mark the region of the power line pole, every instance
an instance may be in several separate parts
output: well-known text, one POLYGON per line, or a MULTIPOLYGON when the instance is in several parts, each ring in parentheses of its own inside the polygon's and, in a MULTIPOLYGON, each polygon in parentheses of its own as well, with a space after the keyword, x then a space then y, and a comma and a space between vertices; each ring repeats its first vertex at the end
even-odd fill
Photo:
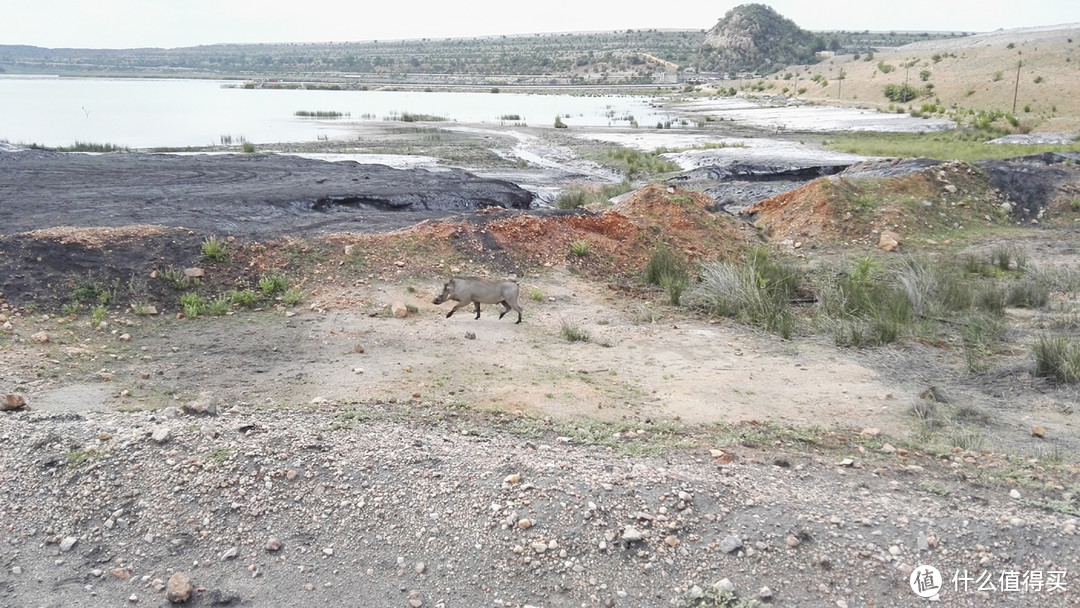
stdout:
POLYGON ((1011 113, 1015 116, 1016 111, 1016 107, 1018 92, 1018 87, 1020 75, 1020 71, 1022 64, 1022 59, 1018 63, 1016 79, 1014 87, 1014 98, 1011 113))

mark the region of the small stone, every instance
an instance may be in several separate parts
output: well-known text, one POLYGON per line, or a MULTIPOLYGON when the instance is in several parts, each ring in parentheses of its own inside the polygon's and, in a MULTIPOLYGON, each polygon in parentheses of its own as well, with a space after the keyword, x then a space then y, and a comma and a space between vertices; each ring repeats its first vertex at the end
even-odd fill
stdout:
POLYGON ((538 541, 530 544, 530 548, 538 554, 542 554, 546 552, 548 548, 547 543, 538 541))
POLYGON ((789 534, 785 539, 785 544, 790 548, 794 548, 798 547, 801 543, 800 539, 793 534, 789 534))
POLYGON ((471 340, 475 340, 477 335, 473 332, 469 331, 464 334, 464 338, 471 340))
POLYGON ((194 590, 194 587, 189 577, 184 573, 180 572, 176 572, 169 577, 166 587, 166 599, 172 603, 183 603, 189 600, 194 590))
POLYGON ((19 566, 15 566, 11 568, 11 573, 15 575, 20 575, 22 572, 22 568, 19 566))
POLYGON ((226 551, 220 556, 221 561, 231 560, 237 557, 238 553, 238 547, 232 547, 226 551))
POLYGON ((1014 489, 1010 490, 1009 494, 1011 498, 1015 499, 1019 499, 1021 498, 1021 494, 1018 490, 1014 488, 1014 489))
POLYGON ((721 592, 734 593, 735 587, 732 581, 728 578, 724 578, 719 581, 713 584, 714 589, 721 592))
POLYGON ((50 342, 50 335, 44 331, 39 332, 35 333, 31 336, 31 340, 36 343, 42 344, 50 342))
POLYGON ((773 594, 772 590, 767 586, 762 586, 758 593, 758 597, 763 600, 768 600, 772 598, 773 594))
POLYGON ((194 400, 183 405, 181 409, 185 413, 191 415, 217 415, 217 401, 215 396, 211 393, 207 392, 203 392, 194 400))
POLYGON ((1041 426, 1033 426, 1031 430, 1031 436, 1039 438, 1044 438, 1046 431, 1045 427, 1041 426))
POLYGON ((663 540, 667 545, 671 547, 675 547, 680 544, 679 538, 673 535, 669 535, 663 540))
POLYGON ((331 547, 327 547, 322 549, 322 553, 326 556, 333 556, 335 550, 331 547))
POLYGON ((897 233, 890 231, 883 231, 880 236, 878 245, 880 249, 891 252, 897 250, 901 243, 900 237, 897 233))
POLYGON ((151 437, 153 441, 159 444, 165 443, 170 439, 171 435, 171 429, 167 427, 159 427, 153 431, 151 437))
POLYGON ((633 526, 628 525, 624 529, 622 535, 623 540, 629 543, 641 541, 644 537, 641 531, 633 526))
POLYGON ((837 463, 839 465, 837 466, 846 467, 852 467, 854 464, 854 460, 849 458, 848 459, 844 459, 837 463))
POLYGON ((5 395, 3 402, 0 405, 0 411, 15 411, 23 409, 27 407, 25 399, 23 395, 16 393, 10 393, 5 395))
POLYGON ((526 518, 521 518, 517 523, 517 527, 520 529, 527 529, 531 528, 534 524, 530 519, 526 518))
POLYGON ((205 271, 201 268, 193 267, 191 268, 185 268, 183 272, 184 276, 188 278, 201 278, 205 276, 205 271))
POLYGON ((283 547, 282 542, 276 538, 272 538, 268 540, 265 546, 265 550, 269 552, 274 552, 278 551, 283 547))
POLYGON ((510 484, 515 484, 521 482, 521 476, 518 474, 511 474, 504 478, 503 483, 510 484))
POLYGON ((416 574, 424 574, 426 569, 426 565, 423 561, 415 563, 414 570, 416 574))
POLYGON ((891 443, 886 443, 881 446, 880 452, 885 453, 891 454, 897 452, 897 450, 891 443))
POLYGON ((724 553, 731 553, 743 547, 743 543, 739 537, 734 535, 729 535, 720 542, 719 547, 720 551, 724 553))
POLYGON ((405 318, 409 316, 409 311, 406 304, 402 302, 395 302, 391 304, 391 312, 395 318, 405 318))
POLYGON ((131 341, 131 337, 129 333, 124 333, 118 336, 118 340, 125 342, 131 341))
POLYGON ((61 552, 67 552, 71 550, 78 541, 78 538, 73 536, 68 536, 63 539, 59 544, 59 548, 61 552))
POLYGON ((130 568, 116 567, 118 568, 113 568, 108 571, 109 575, 119 580, 129 580, 133 577, 133 573, 130 568))
POLYGON ((138 601, 138 596, 135 594, 133 594, 129 596, 128 601, 132 603, 137 603, 138 601))

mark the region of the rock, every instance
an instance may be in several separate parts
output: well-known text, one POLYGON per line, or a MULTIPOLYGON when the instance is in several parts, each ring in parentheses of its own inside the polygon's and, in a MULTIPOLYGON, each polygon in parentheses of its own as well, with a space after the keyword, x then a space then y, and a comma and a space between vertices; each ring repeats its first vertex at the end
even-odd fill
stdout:
POLYGON ((510 474, 504 478, 503 483, 506 484, 515 484, 520 482, 521 478, 520 474, 510 474))
POLYGON ((758 593, 758 597, 762 600, 767 601, 772 598, 773 594, 772 590, 767 586, 762 586, 758 593))
POLYGON ((362 344, 356 344, 353 348, 353 352, 359 354, 363 354, 365 351, 365 346, 362 344))
POLYGON ((476 335, 475 333, 470 331, 471 332, 466 332, 464 335, 465 338, 470 340, 474 340, 476 339, 476 335))
POLYGON ((422 561, 416 563, 414 567, 414 572, 419 575, 424 573, 426 569, 426 564, 422 561))
POLYGON ((0 411, 15 411, 27 408, 27 406, 24 396, 18 393, 10 393, 5 395, 4 400, 0 404, 0 411))
POLYGON ((724 578, 719 581, 713 584, 713 588, 720 592, 734 593, 735 587, 733 583, 728 578, 724 578))
POLYGON ((185 268, 183 272, 184 276, 188 278, 201 278, 205 276, 205 272, 203 268, 194 267, 192 268, 185 268))
POLYGON ((166 588, 166 599, 172 603, 183 603, 189 600, 192 594, 194 587, 189 577, 185 573, 179 572, 175 572, 168 580, 166 588))
POLYGON ((794 548, 798 547, 801 543, 800 539, 793 534, 789 534, 785 539, 785 544, 790 548, 794 548))
POLYGON ((409 311, 405 303, 395 301, 397 302, 392 303, 390 307, 392 315, 396 318, 405 318, 409 316, 409 311))
POLYGON ((881 453, 896 453, 897 449, 889 443, 884 443, 880 449, 881 453))
POLYGON ((900 237, 897 233, 890 231, 883 231, 880 236, 878 245, 881 250, 888 251, 894 251, 898 249, 901 243, 900 237))
POLYGON ((181 409, 185 413, 191 415, 217 415, 217 402, 216 397, 212 394, 207 392, 203 392, 194 400, 183 405, 181 409))
POLYGON ((42 344, 50 342, 50 335, 44 331, 39 332, 35 333, 31 336, 31 340, 36 343, 42 344))
POLYGON ((272 538, 268 540, 265 546, 265 550, 269 552, 274 552, 278 551, 283 547, 282 542, 276 538, 272 538))
POLYGON ((1045 427, 1041 426, 1033 426, 1031 430, 1031 436, 1038 438, 1044 438, 1046 431, 1045 427))
POLYGON ((521 518, 517 523, 517 527, 520 529, 528 529, 534 525, 531 519, 525 518, 521 518))
POLYGON ((743 543, 739 537, 734 535, 728 535, 719 543, 719 549, 724 553, 731 553, 743 547, 743 543))
POLYGON ((538 541, 530 544, 530 548, 538 554, 542 554, 546 552, 548 548, 548 544, 542 541, 538 541))
POLYGON ((117 567, 109 570, 108 574, 114 578, 125 581, 131 579, 133 575, 133 571, 129 568, 123 567, 117 567))
POLYGON ((232 547, 226 551, 220 556, 221 561, 231 560, 237 557, 238 553, 238 547, 232 547))
POLYGON ((676 547, 680 542, 677 536, 672 535, 668 535, 664 540, 665 544, 671 547, 676 547))
POLYGON ((131 340, 131 336, 127 333, 124 333, 118 336, 118 340, 121 341, 126 342, 131 340))
POLYGON ((61 552, 67 552, 71 550, 78 541, 78 538, 73 536, 68 536, 63 539, 59 544, 59 548, 61 552))
POLYGON ((164 443, 170 439, 171 435, 171 430, 167 427, 159 427, 153 431, 151 437, 153 441, 159 444, 164 443))
POLYGON ((1021 498, 1021 494, 1018 490, 1014 488, 1014 489, 1010 490, 1009 494, 1011 498, 1015 499, 1019 499, 1021 498))
POLYGON ((948 192, 952 194, 955 194, 958 190, 957 186, 953 184, 945 184, 944 189, 948 192))
POLYGON ((628 543, 638 542, 644 539, 643 533, 633 526, 629 525, 624 528, 622 535, 622 539, 628 543))

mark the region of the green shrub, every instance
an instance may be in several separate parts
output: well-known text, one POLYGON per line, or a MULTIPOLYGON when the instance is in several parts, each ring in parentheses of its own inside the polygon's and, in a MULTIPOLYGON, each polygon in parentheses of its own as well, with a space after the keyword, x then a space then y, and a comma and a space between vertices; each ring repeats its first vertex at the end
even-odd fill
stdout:
POLYGON ((264 295, 269 296, 279 292, 285 291, 288 287, 288 281, 283 275, 273 274, 260 278, 258 285, 264 295))
POLYGON ((209 236, 203 241, 201 249, 203 257, 208 260, 216 262, 224 262, 228 257, 227 246, 227 242, 215 236, 209 236))
MULTIPOLYGON (((288 306, 294 306, 302 301, 305 295, 302 289, 293 287, 288 289, 282 294, 281 299, 284 304, 288 306)), ((410 310, 410 312, 418 312, 415 310, 410 310)))
POLYGON ((889 84, 884 87, 883 92, 884 96, 889 100, 895 103, 905 103, 918 97, 918 91, 906 83, 901 85, 893 84, 889 84))
POLYGON ((242 152, 250 154, 256 152, 256 148, 254 144, 249 142, 245 142, 241 145, 242 152))
POLYGON ((572 254, 579 257, 584 257, 589 253, 591 245, 588 241, 580 240, 569 243, 569 247, 572 254))
POLYGON ((250 289, 245 289, 243 290, 232 290, 227 293, 228 298, 232 304, 246 308, 253 308, 258 302, 259 296, 256 292, 250 289))
POLYGON ((205 310, 207 315, 214 316, 223 316, 231 310, 231 300, 226 294, 215 299, 207 304, 205 310))
POLYGON ((180 298, 180 304, 183 310, 184 315, 190 318, 196 318, 201 315, 206 313, 207 309, 207 303, 203 297, 196 293, 185 293, 180 298))
POLYGON ((647 284, 661 286, 668 294, 670 303, 674 306, 680 306, 681 296, 688 286, 690 279, 689 273, 684 262, 664 246, 654 251, 646 265, 643 272, 643 281, 647 284))

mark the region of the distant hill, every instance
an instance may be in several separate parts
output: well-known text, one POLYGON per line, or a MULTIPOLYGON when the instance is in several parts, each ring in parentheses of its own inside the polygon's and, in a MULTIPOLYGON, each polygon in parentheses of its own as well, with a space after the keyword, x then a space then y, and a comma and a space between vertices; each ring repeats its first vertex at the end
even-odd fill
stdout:
POLYGON ((815 34, 803 29, 768 6, 754 3, 734 7, 707 33, 696 62, 697 70, 705 72, 750 72, 767 73, 786 65, 815 63, 815 52, 826 50, 828 46, 823 36, 815 34))

